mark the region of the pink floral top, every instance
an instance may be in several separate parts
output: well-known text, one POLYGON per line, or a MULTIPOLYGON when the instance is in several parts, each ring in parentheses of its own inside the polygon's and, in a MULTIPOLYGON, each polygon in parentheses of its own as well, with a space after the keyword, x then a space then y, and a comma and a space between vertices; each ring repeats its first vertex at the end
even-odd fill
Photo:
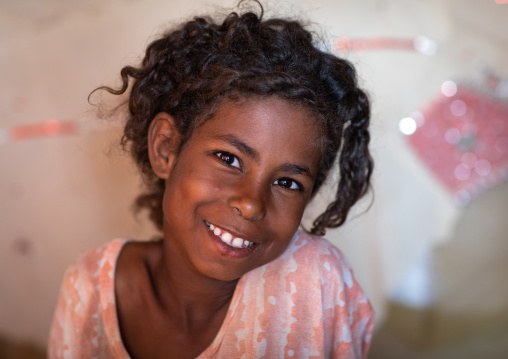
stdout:
MULTIPOLYGON (((325 239, 299 231, 295 235, 290 246, 279 258, 246 274, 239 280, 225 319, 213 342, 197 358, 342 358, 346 359, 366 358, 370 343, 374 320, 372 307, 355 279, 342 253, 325 239)), ((115 264, 121 249, 128 240, 117 239, 81 256, 66 272, 51 329, 48 352, 50 358, 129 358, 120 335, 115 304, 114 283, 115 264)))

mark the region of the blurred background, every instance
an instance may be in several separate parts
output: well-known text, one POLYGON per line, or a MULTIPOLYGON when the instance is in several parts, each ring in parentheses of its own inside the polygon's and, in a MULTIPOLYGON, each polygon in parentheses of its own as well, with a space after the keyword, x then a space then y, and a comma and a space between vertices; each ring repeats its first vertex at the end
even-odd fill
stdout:
MULTIPOLYGON (((507 358, 508 345, 508 159, 508 0, 366 0, 355 2, 343 0, 283 1, 263 1, 268 15, 292 15, 309 19, 317 34, 325 33, 325 47, 356 64, 362 86, 369 92, 372 102, 372 150, 376 163, 372 194, 358 205, 344 227, 328 232, 326 237, 345 252, 378 314, 370 358, 507 358)), ((117 85, 120 67, 138 62, 148 43, 168 26, 197 14, 226 13, 235 6, 235 1, 190 0, 0 0, 0 358, 42 358, 63 272, 80 253, 117 237, 149 239, 157 233, 144 214, 134 217, 130 205, 142 186, 136 169, 118 146, 122 115, 100 120, 86 96, 99 85, 117 85)), ((303 222, 308 224, 331 196, 329 187, 325 187, 308 209, 303 222)), ((105 97, 102 101, 113 106, 112 100, 105 97)))

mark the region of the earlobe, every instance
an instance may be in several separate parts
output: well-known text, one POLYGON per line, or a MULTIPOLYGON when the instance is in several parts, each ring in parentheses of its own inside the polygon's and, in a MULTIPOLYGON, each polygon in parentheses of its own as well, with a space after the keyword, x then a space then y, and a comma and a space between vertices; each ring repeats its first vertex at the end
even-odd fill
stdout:
POLYGON ((162 112, 155 116, 150 125, 148 132, 148 149, 151 166, 155 174, 162 179, 167 179, 171 172, 180 144, 180 135, 175 125, 174 118, 168 113, 162 112))

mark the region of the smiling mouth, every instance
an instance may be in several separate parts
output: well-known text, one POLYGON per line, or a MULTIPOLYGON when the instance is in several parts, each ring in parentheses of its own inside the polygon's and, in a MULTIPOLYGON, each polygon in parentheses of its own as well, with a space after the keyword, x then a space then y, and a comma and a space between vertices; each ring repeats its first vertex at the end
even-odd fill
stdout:
POLYGON ((252 247, 255 243, 243 239, 238 237, 233 236, 232 234, 206 221, 205 223, 211 232, 221 239, 221 241, 230 246, 236 248, 245 248, 252 247))

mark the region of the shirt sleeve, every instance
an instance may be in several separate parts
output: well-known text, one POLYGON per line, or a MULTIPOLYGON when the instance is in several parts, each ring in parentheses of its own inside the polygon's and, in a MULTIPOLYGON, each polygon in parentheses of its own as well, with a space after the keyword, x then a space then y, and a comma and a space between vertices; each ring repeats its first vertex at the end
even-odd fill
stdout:
POLYGON ((48 359, 95 357, 97 350, 96 341, 98 324, 100 312, 100 303, 98 289, 98 279, 97 270, 101 252, 96 250, 84 254, 68 268, 64 275, 49 335, 48 346, 48 359))
POLYGON ((283 255, 274 261, 252 271, 241 281, 243 294, 229 328, 230 334, 225 335, 220 349, 226 354, 226 349, 236 354, 216 357, 240 357, 245 353, 247 358, 318 358, 365 359, 369 349, 374 320, 373 310, 363 291, 353 276, 351 269, 344 256, 339 250, 326 240, 300 231, 294 240, 283 255))
POLYGON ((371 305, 362 289, 354 277, 351 268, 342 252, 331 244, 323 240, 319 253, 319 265, 322 287, 322 298, 324 326, 330 330, 325 330, 325 340, 332 344, 331 352, 333 358, 348 359, 366 359, 369 350, 374 324, 374 312, 371 305))

